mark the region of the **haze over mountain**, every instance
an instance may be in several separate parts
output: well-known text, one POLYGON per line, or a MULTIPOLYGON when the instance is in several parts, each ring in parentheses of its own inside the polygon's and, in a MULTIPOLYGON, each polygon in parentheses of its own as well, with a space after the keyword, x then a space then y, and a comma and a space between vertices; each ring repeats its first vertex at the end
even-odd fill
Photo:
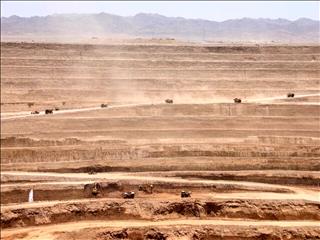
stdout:
POLYGON ((71 36, 102 37, 110 37, 118 35, 137 37, 168 38, 174 38, 188 40, 213 41, 260 41, 295 42, 319 42, 320 36, 320 21, 303 18, 293 21, 282 19, 253 19, 247 18, 235 19, 219 22, 200 19, 187 19, 179 17, 167 17, 156 14, 149 14, 141 13, 131 17, 125 17, 104 13, 97 14, 56 14, 43 17, 32 17, 26 18, 15 16, 1 18, 1 32, 2 36, 21 36, 30 35, 35 36, 39 35, 46 36, 71 36))

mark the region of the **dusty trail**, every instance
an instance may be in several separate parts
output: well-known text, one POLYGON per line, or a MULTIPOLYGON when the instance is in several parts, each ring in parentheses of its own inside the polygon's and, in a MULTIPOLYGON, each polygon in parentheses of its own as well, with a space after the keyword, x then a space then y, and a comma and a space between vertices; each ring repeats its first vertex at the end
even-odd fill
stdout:
MULTIPOLYGON (((249 99, 245 102, 256 103, 263 103, 275 100, 281 100, 286 99, 286 98, 282 96, 280 97, 275 97, 261 98, 255 99, 257 98, 249 99)), ((312 97, 316 96, 320 96, 320 92, 319 94, 312 94, 300 95, 296 95, 294 98, 312 97)), ((311 103, 305 103, 309 105, 311 103)), ((300 103, 294 103, 297 104, 302 104, 300 103)))
MULTIPOLYGON (((123 104, 119 105, 109 106, 107 108, 95 107, 85 108, 73 109, 54 111, 54 115, 59 114, 73 113, 90 111, 97 110, 117 108, 128 107, 133 107, 146 106, 162 104, 162 102, 155 102, 151 103, 143 103, 135 104, 137 103, 129 104, 123 104)), ((31 115, 30 112, 22 111, 24 112, 6 113, 1 113, 1 121, 6 120, 10 120, 29 117, 36 117, 45 115, 44 111, 39 113, 40 114, 35 115, 31 115), (9 116, 7 117, 2 117, 4 116, 9 116)), ((263 103, 275 100, 278 100, 287 99, 282 96, 280 97, 274 97, 254 99, 249 99, 243 102, 250 103, 263 103)), ((300 95, 294 97, 296 98, 311 97, 317 96, 320 96, 320 94, 308 94, 304 95, 300 95)), ((297 104, 318 104, 316 103, 294 103, 297 104)), ((219 103, 216 100, 215 103, 219 103)), ((224 102, 226 101, 221 101, 224 102)))
MULTIPOLYGON (((43 173, 39 172, 7 172, 5 171, 1 173, 4 175, 15 175, 44 176, 48 177, 50 176, 59 177, 63 177, 76 178, 77 180, 73 182, 80 183, 81 179, 86 180, 81 182, 87 182, 88 179, 92 179, 92 181, 97 180, 109 179, 110 180, 134 180, 157 181, 169 182, 186 183, 203 183, 212 184, 216 183, 221 184, 233 184, 251 187, 277 187, 287 189, 291 187, 281 185, 269 184, 264 183, 248 182, 243 181, 243 182, 236 181, 220 180, 215 180, 189 179, 185 179, 173 177, 163 177, 145 176, 137 175, 137 176, 124 173, 120 172, 121 173, 98 173, 92 176, 85 173, 57 173, 47 172, 43 173)), ((52 184, 52 182, 48 183, 44 182, 38 184, 52 184)), ((62 182, 56 182, 56 184, 62 184, 62 182)), ((5 186, 9 184, 4 184, 1 186, 5 186)), ((69 181, 66 183, 70 183, 69 181)))
MULTIPOLYGON (((231 200, 229 199, 236 200, 234 199, 241 200, 280 200, 298 200, 320 202, 320 196, 318 197, 318 201, 316 197, 309 197, 304 194, 298 193, 283 193, 261 192, 255 192, 251 193, 247 192, 235 192, 231 193, 200 193, 192 194, 192 200, 231 200)), ((119 201, 119 198, 101 198, 97 199, 88 199, 66 200, 37 201, 30 203, 26 202, 20 203, 10 203, 1 205, 1 211, 13 210, 18 209, 25 209, 40 208, 53 207, 58 204, 74 204, 81 203, 85 204, 91 202, 100 202, 104 200, 112 201, 116 202, 119 201)), ((166 201, 170 200, 180 202, 181 200, 179 195, 161 193, 159 194, 154 194, 151 196, 140 196, 136 197, 137 201, 141 200, 166 201)))
POLYGON ((247 227, 245 226, 256 227, 262 226, 271 227, 279 227, 283 228, 290 227, 319 227, 320 225, 319 221, 247 221, 242 219, 236 220, 207 220, 190 219, 186 220, 169 220, 153 222, 151 221, 134 220, 126 221, 122 220, 102 221, 86 221, 74 222, 37 227, 28 227, 21 229, 13 228, 15 229, 8 229, 2 230, 1 235, 2 238, 8 238, 17 234, 26 235, 23 239, 57 239, 55 235, 56 232, 71 232, 78 231, 82 229, 102 228, 107 229, 136 227, 134 228, 149 227, 155 227, 186 226, 224 226, 229 227, 234 226, 247 227))
MULTIPOLYGON (((59 114, 74 113, 79 112, 83 112, 95 110, 103 110, 115 108, 129 107, 140 106, 148 106, 153 104, 147 103, 141 103, 139 104, 124 104, 112 106, 108 106, 107 108, 95 107, 86 108, 72 109, 64 110, 54 111, 53 115, 59 114)), ((1 117, 1 121, 4 120, 10 120, 22 118, 33 117, 37 117, 41 116, 46 115, 43 111, 38 114, 31 115, 30 112, 27 115, 25 111, 22 112, 16 112, 14 116, 6 117, 1 117)), ((3 113, 0 115, 8 115, 8 113, 3 113)))

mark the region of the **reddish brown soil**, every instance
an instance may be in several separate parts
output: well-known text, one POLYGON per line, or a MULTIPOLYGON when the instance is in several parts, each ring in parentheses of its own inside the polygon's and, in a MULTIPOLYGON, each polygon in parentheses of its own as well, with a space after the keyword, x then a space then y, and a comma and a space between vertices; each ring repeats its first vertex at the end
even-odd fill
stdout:
POLYGON ((119 44, 99 45, 77 44, 1 43, 1 239, 167 239, 271 239, 320 239, 319 225, 320 115, 319 93, 320 46, 313 46, 235 46, 229 45, 213 46, 173 44, 119 44), (146 183, 155 185, 153 194, 138 192, 138 185, 146 183), (96 200, 92 198, 93 182, 100 182, 102 189, 96 200), (123 200, 121 194, 125 191, 136 191, 134 200, 123 200), (192 191, 191 199, 180 199, 181 190, 192 191), (30 188, 34 189, 34 203, 27 203, 30 188), (44 109, 60 108, 51 115, 44 115, 44 109), (235 97, 243 98, 241 104, 232 103, 235 97), (286 98, 287 92, 295 92, 295 98, 286 98), (173 99, 173 104, 164 104, 166 98, 173 99), (41 111, 39 115, 30 115, 33 110, 41 111), (100 103, 108 103, 108 108, 101 108, 100 103), (89 176, 91 169, 98 173, 89 176))

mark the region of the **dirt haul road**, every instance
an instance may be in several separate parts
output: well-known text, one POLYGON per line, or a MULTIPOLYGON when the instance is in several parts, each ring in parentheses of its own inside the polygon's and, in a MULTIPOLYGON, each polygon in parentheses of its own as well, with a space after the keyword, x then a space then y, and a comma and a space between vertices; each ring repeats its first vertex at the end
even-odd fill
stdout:
MULTIPOLYGON (((265 103, 272 102, 276 100, 287 100, 289 99, 282 96, 278 96, 280 97, 276 97, 260 98, 249 99, 245 102, 258 103, 265 103)), ((315 97, 320 96, 320 94, 302 94, 300 95, 296 95, 295 94, 294 99, 297 99, 309 97, 315 97)), ((313 104, 320 104, 320 102, 316 102, 313 104)), ((306 104, 311 104, 309 103, 303 103, 306 104)))
MULTIPOLYGON (((60 177, 62 183, 66 179, 76 182, 83 180, 88 180, 92 179, 92 181, 102 180, 130 180, 153 181, 171 182, 184 183, 202 183, 211 184, 215 183, 220 184, 232 184, 241 186, 261 188, 264 187, 274 187, 286 189, 296 189, 293 187, 274 184, 268 184, 255 182, 235 181, 217 180, 191 179, 180 179, 182 178, 172 176, 172 177, 164 176, 166 177, 157 176, 153 176, 148 174, 140 173, 97 173, 94 175, 89 175, 86 173, 59 173, 47 172, 43 173, 39 172, 30 172, 16 171, 18 172, 10 171, 2 171, 2 178, 5 176, 21 176, 28 177, 26 176, 37 177, 43 177, 43 179, 39 178, 40 181, 51 177, 55 177, 55 180, 59 180, 60 177)), ((313 172, 318 179, 320 176, 318 172, 313 172)), ((48 183, 37 183, 40 184, 51 184, 52 180, 48 183)), ((2 186, 9 185, 7 184, 3 184, 2 186)), ((29 182, 25 184, 30 184, 29 182)), ((164 175, 167 173, 163 173, 164 175)))
MULTIPOLYGON (((22 118, 29 117, 35 117, 40 116, 45 114, 43 111, 38 114, 31 115, 30 112, 25 112, 24 110, 24 112, 2 113, 1 114, 1 120, 6 120, 22 118)), ((88 108, 68 109, 64 110, 62 109, 58 111, 54 111, 54 114, 62 114, 71 113, 84 112, 96 110, 106 110, 105 108, 97 107, 90 107, 92 108, 88 108)), ((259 99, 255 98, 242 101, 245 103, 267 103, 272 102, 275 100, 285 100, 287 99, 282 96, 278 97, 260 98, 259 99)), ((107 109, 126 107, 143 106, 148 106, 153 105, 162 104, 164 103, 142 103, 140 104, 124 104, 112 106, 108 106, 107 109)), ((301 95, 295 96, 295 99, 310 97, 320 96, 320 94, 304 94, 306 95, 301 95)), ((213 103, 224 103, 224 101, 218 102, 220 101, 216 101, 213 103)), ((312 103, 298 103, 301 104, 310 104, 312 103)), ((320 104, 319 102, 316 102, 312 104, 319 104, 320 104)))
MULTIPOLYGON (((143 198, 174 199, 179 199, 178 190, 186 187, 194 189, 193 191, 192 198, 206 199, 226 199, 230 198, 235 199, 292 199, 320 202, 320 189, 316 188, 315 190, 298 187, 251 182, 237 181, 190 179, 184 179, 173 177, 162 177, 144 176, 143 173, 134 174, 118 173, 99 173, 94 175, 70 173, 61 174, 61 173, 3 172, 2 179, 11 177, 12 181, 20 179, 28 179, 28 175, 39 182, 32 183, 28 182, 24 183, 19 183, 19 187, 14 183, 2 183, 2 194, 8 194, 12 191, 20 190, 27 191, 32 188, 36 196, 44 191, 51 191, 54 195, 54 192, 65 191, 64 189, 79 189, 80 193, 83 191, 84 184, 92 184, 95 182, 104 183, 108 183, 107 187, 112 184, 128 185, 128 189, 135 189, 139 185, 147 182, 154 185, 155 189, 154 195, 148 196, 138 194, 137 198, 143 198), (214 192, 208 189, 212 186, 218 189, 214 192), (177 189, 170 193, 170 188, 177 189), (227 189, 233 189, 230 193, 227 189), (167 193, 163 188, 167 188, 167 193), (46 180, 49 182, 40 182, 46 180)), ((20 206, 30 207, 43 206, 50 204, 46 202, 40 203, 36 202, 32 204, 24 203, 20 206)), ((117 194, 106 194, 111 198, 117 196, 117 194)), ((54 199, 45 199, 49 201, 54 199)), ((81 194, 79 196, 81 199, 81 194)))
MULTIPOLYGON (((13 113, 1 113, 1 120, 7 120, 23 118, 32 117, 36 117, 46 115, 45 112, 41 112, 38 114, 31 114, 27 112, 15 112, 13 113), (3 116, 9 116, 7 117, 2 117, 3 116)), ((104 110, 107 108, 97 107, 93 107, 89 108, 86 108, 70 109, 54 111, 54 115, 59 114, 74 113, 91 111, 96 110, 104 110)), ((113 106, 108 106, 107 109, 109 109, 125 107, 142 106, 145 106, 154 105, 152 104, 147 103, 144 103, 140 104, 124 104, 113 106)))

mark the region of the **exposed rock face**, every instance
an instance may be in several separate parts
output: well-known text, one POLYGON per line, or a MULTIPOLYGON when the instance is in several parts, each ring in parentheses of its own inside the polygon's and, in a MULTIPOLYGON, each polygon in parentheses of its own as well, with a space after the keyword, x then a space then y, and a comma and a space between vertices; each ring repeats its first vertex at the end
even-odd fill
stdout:
POLYGON ((1 228, 24 226, 30 226, 82 220, 117 219, 143 219, 147 220, 172 219, 187 217, 222 218, 242 218, 262 220, 320 220, 320 204, 315 202, 293 201, 274 201, 252 200, 227 200, 205 201, 196 200, 196 201, 189 200, 180 202, 170 201, 147 201, 137 200, 133 201, 120 199, 116 202, 103 199, 98 200, 82 201, 74 203, 61 203, 42 207, 18 208, 14 209, 10 208, 4 209, 1 213, 1 228))
POLYGON ((70 239, 71 236, 81 240, 93 239, 98 240, 108 240, 123 239, 142 240, 146 239, 161 240, 214 240, 218 239, 225 240, 233 240, 237 239, 246 240, 289 240, 316 239, 320 239, 320 230, 313 227, 291 227, 285 228, 279 227, 261 226, 255 227, 230 225, 232 226, 194 226, 164 227, 139 227, 133 228, 131 227, 120 230, 116 229, 105 230, 100 228, 77 231, 66 233, 57 233, 56 235, 63 239, 70 239))

